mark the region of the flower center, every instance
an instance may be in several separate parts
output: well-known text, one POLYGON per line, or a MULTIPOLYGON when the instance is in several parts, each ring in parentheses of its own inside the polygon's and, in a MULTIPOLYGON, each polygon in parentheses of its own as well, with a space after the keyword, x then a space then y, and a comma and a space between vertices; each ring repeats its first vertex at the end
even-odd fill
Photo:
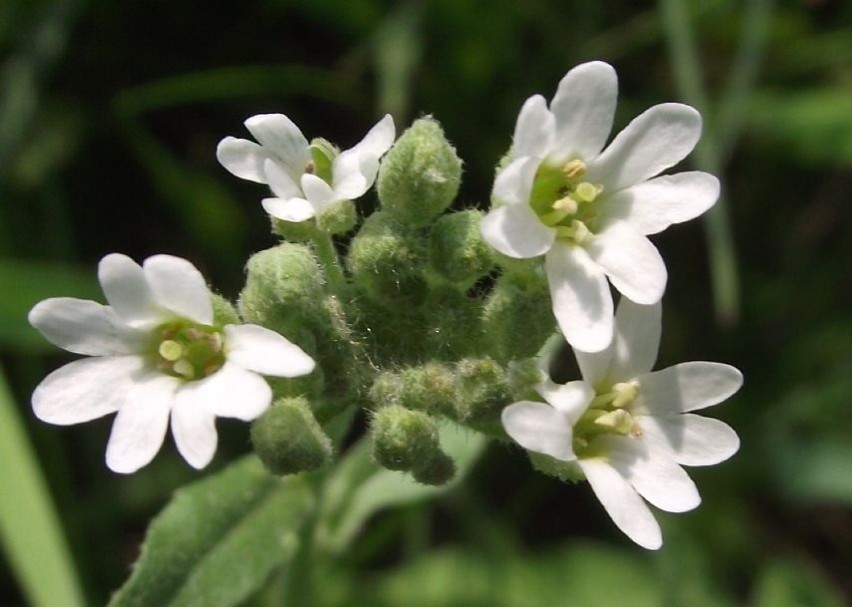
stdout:
POLYGON ((530 202, 533 209, 545 225, 556 228, 557 237, 579 244, 587 242, 593 234, 589 227, 597 217, 595 202, 603 190, 602 185, 584 181, 586 173, 586 164, 581 160, 575 159, 560 167, 542 163, 535 176, 530 202))
POLYGON ((203 379, 218 371, 225 364, 224 343, 224 335, 212 326, 198 324, 182 319, 163 324, 155 330, 150 353, 156 368, 172 376, 187 380, 203 379))
POLYGON ((587 449, 591 439, 602 434, 611 434, 641 436, 641 429, 628 409, 636 397, 639 389, 635 381, 614 384, 608 391, 600 391, 574 427, 573 449, 575 453, 579 455, 587 449))

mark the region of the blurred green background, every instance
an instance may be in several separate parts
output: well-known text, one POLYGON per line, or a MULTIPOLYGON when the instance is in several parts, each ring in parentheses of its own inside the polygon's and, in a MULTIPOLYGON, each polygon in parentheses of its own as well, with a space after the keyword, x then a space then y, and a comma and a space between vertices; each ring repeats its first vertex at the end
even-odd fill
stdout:
MULTIPOLYGON (((532 471, 522 452, 493 444, 465 482, 438 500, 411 505, 374 517, 320 594, 323 605, 442 606, 634 605, 787 607, 848 605, 852 594, 852 168, 852 4, 846 0, 664 0, 653 2, 430 0, 249 1, 236 3, 82 0, 1 0, 0 5, 0 507, 6 551, 0 554, 0 605, 26 604, 24 586, 74 598, 73 566, 86 604, 101 605, 128 575, 148 520, 162 508, 175 488, 197 478, 168 444, 152 465, 129 478, 111 474, 102 462, 110 419, 68 428, 46 427, 31 416, 28 394, 47 372, 70 360, 26 325, 26 312, 38 300, 52 296, 100 297, 94 271, 101 256, 118 250, 139 259, 160 251, 190 258, 227 297, 237 296, 247 256, 274 243, 256 186, 233 178, 215 162, 215 145, 224 135, 246 136, 241 120, 256 113, 284 112, 310 137, 323 135, 348 148, 386 111, 394 114, 399 130, 420 114, 435 114, 466 163, 460 205, 487 204, 494 164, 508 147, 518 108, 535 91, 550 97, 567 68, 589 59, 605 59, 618 69, 621 94, 615 128, 654 103, 675 100, 698 106, 705 118, 705 139, 685 165, 715 172, 723 180, 724 198, 708 218, 669 230, 655 239, 670 269, 660 366, 692 359, 733 363, 746 374, 744 390, 712 414, 735 426, 743 441, 739 455, 718 467, 691 470, 705 503, 689 515, 659 514, 666 542, 660 553, 647 553, 619 534, 586 486, 566 486, 532 471), (42 562, 27 581, 15 577, 23 562, 42 562), (43 509, 46 486, 59 518, 43 509), (68 554, 54 541, 65 534, 68 554)), ((249 449, 246 426, 226 423, 213 471, 249 449)), ((273 587, 252 598, 251 605, 275 605, 273 587)))

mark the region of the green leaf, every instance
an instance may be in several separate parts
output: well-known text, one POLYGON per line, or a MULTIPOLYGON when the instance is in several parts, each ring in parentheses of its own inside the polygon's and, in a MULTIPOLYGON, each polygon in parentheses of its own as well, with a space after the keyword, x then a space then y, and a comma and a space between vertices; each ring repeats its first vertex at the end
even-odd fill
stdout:
POLYGON ((845 603, 838 590, 833 587, 815 571, 801 563, 789 561, 773 561, 765 567, 757 582, 755 592, 750 603, 754 607, 842 607, 845 603))
POLYGON ((483 435, 468 430, 451 422, 444 422, 440 432, 441 448, 453 459, 456 465, 456 476, 449 484, 440 487, 423 485, 415 481, 410 475, 385 469, 374 462, 371 455, 371 445, 367 439, 362 439, 340 463, 332 476, 328 480, 318 534, 320 542, 330 551, 340 551, 344 549, 371 515, 382 509, 432 497, 441 494, 465 476, 483 451, 486 441, 483 435))
POLYGON ((304 479, 294 478, 283 480, 269 475, 255 457, 247 456, 217 474, 176 492, 174 499, 151 524, 142 552, 130 578, 109 603, 113 607, 142 606, 161 607, 185 605, 227 606, 239 604, 264 583, 275 568, 284 564, 297 548, 297 531, 313 503, 312 493, 304 479))
POLYGON ((27 321, 27 313, 37 302, 50 297, 75 297, 89 299, 97 299, 101 297, 94 271, 87 271, 69 264, 36 262, 0 259, 0 291, 3 295, 0 299, 0 347, 34 352, 54 349, 27 321))
POLYGON ((14 403, 0 368, 0 476, 2 483, 0 494, 0 541, 29 603, 36 607, 72 607, 84 605, 83 595, 78 584, 71 558, 45 483, 34 453, 28 442, 14 403))

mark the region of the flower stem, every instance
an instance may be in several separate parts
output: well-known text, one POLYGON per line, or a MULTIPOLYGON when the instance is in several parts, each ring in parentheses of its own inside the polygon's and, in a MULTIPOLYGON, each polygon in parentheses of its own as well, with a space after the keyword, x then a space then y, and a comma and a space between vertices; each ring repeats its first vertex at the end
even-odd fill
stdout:
POLYGON ((324 269, 328 281, 334 292, 341 293, 346 285, 346 280, 331 235, 327 234, 320 234, 314 241, 318 257, 324 269))

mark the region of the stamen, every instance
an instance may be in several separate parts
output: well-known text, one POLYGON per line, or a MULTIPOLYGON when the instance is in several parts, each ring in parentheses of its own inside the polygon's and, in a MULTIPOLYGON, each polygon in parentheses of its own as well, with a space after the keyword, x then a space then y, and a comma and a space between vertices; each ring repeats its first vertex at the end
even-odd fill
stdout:
POLYGON ((577 213, 578 209, 578 202, 569 196, 562 197, 552 204, 552 209, 563 212, 567 215, 573 215, 577 213))
POLYGON ((632 416, 626 410, 618 409, 604 414, 598 417, 593 421, 597 425, 609 429, 619 434, 625 435, 630 433, 634 427, 634 421, 632 416))
POLYGON ((181 358, 184 352, 184 348, 178 342, 168 339, 161 343, 158 349, 158 352, 161 357, 167 361, 174 362, 181 358))
POLYGON ((614 408, 622 408, 630 404, 634 400, 638 393, 638 385, 628 382, 626 383, 616 383, 613 387, 613 392, 615 396, 612 402, 614 408))
POLYGON ((581 179, 586 175, 586 165, 581 159, 574 159, 566 164, 563 168, 563 172, 567 180, 571 182, 581 179))
POLYGON ((571 221, 571 226, 557 226, 556 228, 558 237, 574 241, 578 244, 582 244, 591 239, 592 233, 583 222, 575 219, 571 221))
POLYGON ((194 369, 191 363, 184 358, 178 360, 173 364, 172 369, 178 374, 188 379, 193 379, 195 374, 194 369))
POLYGON ((316 170, 316 165, 314 161, 310 160, 306 165, 304 171, 304 173, 309 174, 315 174, 316 170))
POLYGON ((590 202, 594 201, 603 189, 601 186, 597 186, 588 182, 581 182, 576 187, 574 191, 574 196, 582 202, 590 202))

